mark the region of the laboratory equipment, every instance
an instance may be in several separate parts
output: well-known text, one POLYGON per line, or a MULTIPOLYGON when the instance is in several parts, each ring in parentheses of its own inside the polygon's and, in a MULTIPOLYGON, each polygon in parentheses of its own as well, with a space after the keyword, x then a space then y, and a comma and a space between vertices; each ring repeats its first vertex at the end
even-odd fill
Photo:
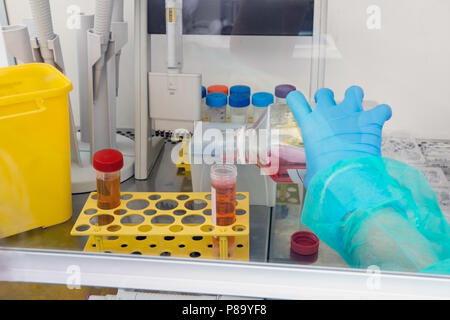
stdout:
MULTIPOLYGON (((222 93, 228 96, 229 94, 229 87, 225 85, 218 84, 216 85, 212 85, 208 87, 208 94, 213 93, 222 93)), ((228 105, 226 108, 226 122, 230 122, 230 109, 228 105)))
MULTIPOLYGON (((219 226, 228 226, 234 224, 236 220, 236 200, 237 168, 233 165, 215 165, 211 167, 211 191, 212 213, 212 220, 214 225, 219 226)), ((215 236, 217 237, 213 237, 213 248, 216 256, 220 256, 220 251, 221 243, 228 246, 228 256, 233 256, 234 252, 235 237, 227 237, 226 243, 222 238, 215 236)))
POLYGON ((218 227, 213 223, 212 211, 213 205, 211 192, 199 193, 186 192, 182 193, 146 192, 122 192, 120 196, 121 202, 119 206, 112 211, 98 207, 98 194, 94 192, 89 195, 71 231, 72 236, 90 236, 83 251, 92 252, 102 252, 126 254, 207 259, 219 258, 245 261, 249 260, 250 209, 248 192, 240 192, 235 200, 235 211, 238 212, 232 225, 218 227), (227 245, 220 248, 220 241, 217 242, 220 250, 215 250, 213 237, 222 238, 222 243, 227 245), (236 245, 232 245, 227 239, 234 239, 236 245))
POLYGON ((71 218, 72 210, 70 173, 69 104, 68 95, 72 88, 71 82, 60 72, 49 64, 32 63, 0 69, 0 152, 0 238, 41 227, 47 227, 64 222, 71 218))
POLYGON ((236 218, 235 205, 236 207, 236 186, 237 168, 233 165, 215 165, 211 167, 212 215, 214 224, 220 226, 227 226, 233 224, 236 218))
MULTIPOLYGON (((127 179, 133 174, 134 160, 134 142, 130 139, 116 135, 116 98, 118 94, 118 72, 121 50, 127 41, 128 31, 127 25, 123 20, 123 0, 96 0, 96 15, 85 15, 81 13, 76 16, 80 26, 77 30, 77 47, 80 112, 80 133, 77 132, 71 110, 70 111, 72 174, 72 193, 79 193, 95 190, 96 184, 95 174, 91 165, 93 153, 97 150, 110 147, 121 149, 125 155, 125 167, 122 173, 122 178, 127 179)), ((53 65, 63 72, 65 71, 59 36, 54 33, 49 0, 29 0, 33 19, 26 19, 28 28, 13 26, 2 29, 11 44, 11 51, 22 63, 33 62, 43 62, 53 65), (31 46, 24 42, 29 35, 31 39, 31 46), (30 55, 30 46, 32 50, 30 55)))
POLYGON ((211 93, 207 95, 206 102, 206 104, 208 107, 209 122, 215 122, 219 123, 224 122, 226 121, 226 117, 227 101, 228 100, 227 96, 223 93, 211 93))
POLYGON ((97 191, 97 205, 100 209, 109 210, 117 208, 120 204, 121 201, 120 196, 120 182, 121 184, 120 172, 124 164, 123 156, 120 151, 112 149, 105 149, 95 152, 93 159, 93 166, 96 171, 97 191))
POLYGON ((268 107, 274 103, 274 98, 272 94, 267 92, 260 92, 253 94, 252 98, 253 110, 253 117, 255 121, 258 121, 261 117, 266 109, 264 109, 268 107))
POLYGON ((392 114, 391 108, 386 105, 381 105, 368 111, 363 111, 362 104, 364 94, 362 88, 354 86, 346 90, 344 101, 335 108, 334 93, 328 89, 320 89, 315 96, 317 105, 311 113, 311 108, 302 93, 298 91, 293 91, 288 95, 287 100, 292 110, 293 115, 301 128, 305 143, 307 168, 306 187, 316 173, 330 166, 338 161, 357 157, 372 156, 381 157, 381 134, 384 123, 389 120, 392 114))
POLYGON ((316 254, 319 249, 320 241, 318 237, 313 233, 305 231, 299 231, 292 234, 291 239, 291 250, 300 255, 306 256, 310 256, 316 254))
MULTIPOLYGON (((249 86, 243 85, 235 85, 230 88, 230 96, 233 95, 246 95, 251 96, 251 89, 249 86)), ((253 115, 251 105, 249 105, 247 109, 247 113, 246 117, 248 122, 251 123, 253 122, 253 115)), ((231 121, 232 114, 232 110, 230 107, 230 114, 229 116, 231 122, 232 120, 231 121)))
POLYGON ((95 15, 77 14, 81 25, 77 32, 78 45, 77 50, 80 89, 79 93, 80 103, 80 132, 78 136, 81 152, 82 164, 73 168, 73 175, 76 179, 73 192, 78 193, 96 190, 96 175, 92 167, 93 156, 97 151, 105 149, 119 149, 123 155, 123 166, 120 177, 123 181, 133 176, 135 157, 135 145, 133 140, 117 133, 116 125, 117 121, 116 111, 119 92, 119 78, 120 58, 122 50, 128 42, 128 25, 124 20, 124 0, 95 0, 95 15))
POLYGON ((183 68, 183 43, 182 39, 183 27, 183 11, 182 0, 166 0, 166 11, 167 49, 167 73, 163 73, 149 72, 149 81, 150 115, 155 123, 155 129, 162 130, 170 130, 183 129, 191 132, 194 128, 194 121, 201 120, 202 116, 201 112, 202 94, 202 79, 201 74, 195 73, 189 74, 185 73, 181 73, 183 68))
POLYGON ((248 111, 250 103, 250 95, 246 94, 231 94, 229 97, 230 114, 232 123, 242 124, 246 124, 248 119, 248 111))
POLYGON ((282 124, 289 120, 296 121, 293 118, 289 119, 289 113, 291 113, 288 104, 287 106, 286 98, 289 93, 296 90, 295 86, 288 84, 278 85, 275 89, 275 103, 272 109, 274 119, 278 121, 279 124, 282 124))

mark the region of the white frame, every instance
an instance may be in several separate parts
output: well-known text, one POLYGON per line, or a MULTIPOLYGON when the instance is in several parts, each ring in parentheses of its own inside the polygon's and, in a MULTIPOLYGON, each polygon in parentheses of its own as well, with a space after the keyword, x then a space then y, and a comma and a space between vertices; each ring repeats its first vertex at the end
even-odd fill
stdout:
POLYGON ((450 299, 450 277, 414 274, 390 273, 384 272, 376 274, 362 270, 325 268, 274 264, 203 261, 196 261, 170 258, 154 257, 108 255, 104 254, 45 251, 18 249, 0 249, 0 281, 89 286, 112 288, 150 290, 183 293, 239 296, 244 297, 279 299, 450 299))

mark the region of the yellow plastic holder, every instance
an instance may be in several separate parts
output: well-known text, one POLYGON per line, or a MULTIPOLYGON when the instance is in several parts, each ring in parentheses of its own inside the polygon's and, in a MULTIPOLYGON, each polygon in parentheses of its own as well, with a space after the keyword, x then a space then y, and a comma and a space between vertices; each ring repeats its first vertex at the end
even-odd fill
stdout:
POLYGON ((75 236, 89 236, 85 251, 140 254, 211 259, 215 258, 248 261, 249 257, 249 194, 242 191, 237 194, 236 215, 236 220, 234 224, 229 226, 217 226, 213 225, 211 213, 211 193, 121 193, 121 206, 112 210, 102 210, 97 207, 96 192, 90 195, 71 232, 75 236), (228 251, 228 237, 235 237, 233 254, 230 258, 228 251), (219 237, 219 251, 217 256, 213 247, 213 237, 219 237))
POLYGON ((72 88, 71 82, 55 68, 47 64, 24 64, 0 69, 0 239, 39 227, 46 227, 61 223, 71 218, 72 211, 71 198, 69 115, 69 104, 68 95, 72 88))
POLYGON ((189 143, 186 139, 182 142, 182 146, 179 153, 179 157, 177 161, 176 165, 177 169, 178 167, 177 176, 187 177, 191 177, 191 171, 189 153, 189 143))

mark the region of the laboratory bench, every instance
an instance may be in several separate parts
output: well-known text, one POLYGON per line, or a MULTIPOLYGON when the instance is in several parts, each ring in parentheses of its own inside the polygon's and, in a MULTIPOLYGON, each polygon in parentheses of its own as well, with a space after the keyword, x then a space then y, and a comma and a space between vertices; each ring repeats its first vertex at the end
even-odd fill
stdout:
MULTIPOLYGON (((300 223, 300 219, 303 190, 295 185, 280 185, 278 189, 277 205, 272 208, 260 205, 250 205, 250 262, 259 262, 301 263, 301 257, 290 258, 290 236, 295 232, 301 230, 307 230, 307 227, 300 223)), ((65 223, 47 228, 36 229, 0 240, 0 246, 5 247, 40 249, 82 251, 86 244, 87 237, 77 237, 69 235, 73 226, 84 206, 89 194, 73 194, 72 199, 73 214, 71 219, 65 223)), ((139 181, 132 178, 122 183, 121 192, 192 192, 191 178, 177 175, 177 169, 170 159, 174 144, 166 142, 162 152, 148 180, 139 181)), ((306 263, 322 266, 335 267, 347 266, 338 255, 326 245, 321 244, 320 252, 317 261, 310 261, 306 263)))
MULTIPOLYGON (((22 274, 13 276, 21 281, 47 283, 64 283, 65 271, 55 271, 73 264, 82 266, 82 270, 91 270, 84 278, 83 286, 94 286, 110 288, 153 290, 255 297, 284 298, 289 297, 299 298, 330 297, 358 297, 361 293, 366 297, 377 297, 382 294, 394 297, 408 292, 408 284, 417 283, 417 295, 440 295, 448 288, 450 278, 443 276, 428 276, 397 273, 383 273, 384 287, 382 291, 374 291, 367 287, 366 282, 368 276, 366 270, 350 269, 340 256, 328 246, 321 241, 318 255, 301 257, 290 250, 290 239, 293 232, 309 229, 301 223, 301 210, 305 192, 300 185, 279 185, 277 189, 277 204, 274 208, 250 205, 250 262, 242 262, 145 256, 129 256, 100 253, 79 253, 85 246, 88 237, 77 237, 69 235, 87 199, 89 194, 73 194, 73 216, 71 220, 59 225, 47 228, 36 229, 0 240, 0 252, 13 261, 24 261, 24 257, 30 259, 22 274), (99 281, 97 267, 106 263, 115 270, 110 271, 111 276, 99 281), (34 279, 26 274, 31 266, 37 271, 48 268, 49 263, 54 265, 34 279), (219 289, 214 284, 217 280, 209 274, 223 274, 224 287, 219 289), (171 270, 184 270, 183 275, 174 280, 170 274, 171 270), (235 270, 236 283, 229 279, 231 270, 235 270), (309 292, 296 290, 302 286, 315 289, 309 292), (149 268, 155 272, 151 279, 146 279, 149 268), (191 278, 206 277, 197 283, 191 278), (121 276, 128 280, 119 286, 121 276), (130 281, 131 273, 137 275, 130 281), (50 279, 53 275, 61 280, 50 279)), ((139 181, 132 178, 122 183, 121 190, 131 192, 192 192, 192 185, 189 177, 178 175, 176 166, 171 162, 171 151, 175 145, 167 140, 148 179, 144 181, 139 181)))

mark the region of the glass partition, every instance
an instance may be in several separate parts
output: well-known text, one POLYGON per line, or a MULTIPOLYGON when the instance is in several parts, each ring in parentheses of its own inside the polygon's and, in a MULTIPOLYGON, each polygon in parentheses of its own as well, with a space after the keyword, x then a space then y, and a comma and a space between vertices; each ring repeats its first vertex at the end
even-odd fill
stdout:
MULTIPOLYGON (((224 85, 228 87, 243 85, 250 87, 252 93, 265 92, 274 94, 278 85, 291 84, 304 94, 314 113, 318 105, 313 95, 319 88, 331 88, 336 104, 344 102, 346 89, 357 84, 364 90, 362 105, 367 112, 382 104, 390 105, 392 116, 382 131, 381 156, 402 162, 403 170, 392 178, 389 187, 408 195, 408 200, 395 198, 402 207, 401 219, 405 224, 388 221, 383 227, 392 228, 393 238, 384 240, 375 253, 372 245, 367 254, 380 254, 380 260, 374 259, 366 266, 364 252, 357 252, 361 243, 370 244, 371 238, 351 238, 348 230, 338 229, 332 236, 310 222, 316 217, 311 211, 328 209, 316 188, 314 195, 301 183, 275 184, 268 176, 261 178, 259 169, 255 165, 241 166, 238 177, 253 187, 238 192, 248 192, 250 196, 248 218, 249 235, 244 244, 238 241, 232 243, 233 251, 248 245, 248 255, 236 260, 250 264, 261 263, 275 267, 280 264, 301 268, 332 268, 333 272, 357 270, 365 273, 368 268, 377 272, 405 272, 416 274, 439 262, 449 261, 450 181, 450 131, 447 123, 450 116, 449 100, 450 46, 448 39, 450 3, 443 1, 409 0, 407 12, 398 2, 383 2, 379 6, 365 0, 239 1, 185 0, 184 4, 183 73, 201 73, 203 86, 224 85), (317 254, 301 255, 291 250, 291 236, 298 231, 316 232, 321 240, 317 254), (401 265, 403 258, 419 262, 420 268, 401 265), (409 240, 412 231, 422 243, 419 251, 414 249, 418 243, 409 240), (252 201, 253 197, 265 192, 267 201, 252 201), (426 224, 428 214, 433 215, 433 225, 426 224), (408 254, 415 253, 414 257, 402 257, 404 247, 408 254), (421 193, 427 196, 425 200, 412 197, 421 193), (437 229, 436 238, 426 232, 437 229), (399 246, 394 253, 388 250, 391 246, 399 246), (308 212, 308 220, 302 219, 303 212, 308 212), (355 267, 359 258, 360 267, 355 267)), ((62 224, 27 231, 0 240, 0 247, 68 251, 83 255, 86 251, 112 256, 123 254, 163 259, 183 257, 187 263, 212 259, 210 254, 203 256, 202 252, 210 252, 214 239, 205 235, 200 241, 204 249, 195 249, 199 239, 178 240, 174 234, 160 235, 157 241, 151 236, 145 236, 145 227, 138 235, 121 238, 114 235, 114 230, 100 242, 95 238, 70 234, 88 199, 96 194, 72 194, 72 218, 62 224)), ((169 129, 158 128, 153 136, 164 136, 165 144, 148 179, 142 182, 132 178, 121 184, 122 194, 137 192, 189 194, 197 189, 194 184, 206 179, 209 167, 182 168, 173 158, 182 144, 173 140, 169 129)), ((122 51, 117 106, 117 122, 118 134, 134 140, 134 66, 135 39, 131 36, 122 51)), ((54 12, 55 32, 59 34, 67 67, 67 75, 75 85, 71 97, 77 126, 79 126, 80 100, 78 93, 77 59, 73 53, 76 45, 76 29, 67 28, 72 14, 66 14, 70 1, 51 1, 54 12)), ((149 62, 151 72, 167 73, 167 41, 165 33, 164 1, 150 0, 148 4, 149 62)), ((116 213, 126 218, 133 214, 145 219, 143 223, 132 219, 123 221, 130 226, 149 225, 152 213, 141 215, 138 208, 128 207, 128 213, 116 213)), ((6 1, 10 23, 17 24, 26 16, 15 1, 6 1)), ((129 34, 133 33, 135 14, 130 0, 125 0, 125 19, 129 24, 129 34)), ((348 181, 349 204, 364 192, 363 185, 348 181)), ((355 226, 365 219, 364 207, 350 210, 345 217, 358 211, 361 217, 345 227, 363 230, 367 225, 355 226)), ((202 206, 202 221, 188 220, 183 227, 205 224, 210 213, 202 206)), ((450 271, 445 265, 424 274, 437 273, 447 281, 450 271)), ((84 1, 78 6, 81 12, 94 13, 94 2, 84 1)), ((179 214, 198 210, 196 197, 191 208, 183 207, 179 214)), ((94 229, 101 222, 96 211, 89 227, 94 229)), ((161 199, 147 198, 149 208, 160 205, 161 199)), ((215 261, 224 265, 235 262, 233 258, 223 260, 216 257, 215 261)), ((307 175, 309 166, 308 144, 305 142, 307 175)), ((173 207, 159 209, 173 211, 180 208, 173 207)), ((251 104, 249 113, 253 114, 256 107, 251 104)), ((348 123, 342 129, 353 130, 348 123)), ((342 226, 339 219, 333 226, 342 226)), ((171 224, 162 220, 161 225, 171 224)))

